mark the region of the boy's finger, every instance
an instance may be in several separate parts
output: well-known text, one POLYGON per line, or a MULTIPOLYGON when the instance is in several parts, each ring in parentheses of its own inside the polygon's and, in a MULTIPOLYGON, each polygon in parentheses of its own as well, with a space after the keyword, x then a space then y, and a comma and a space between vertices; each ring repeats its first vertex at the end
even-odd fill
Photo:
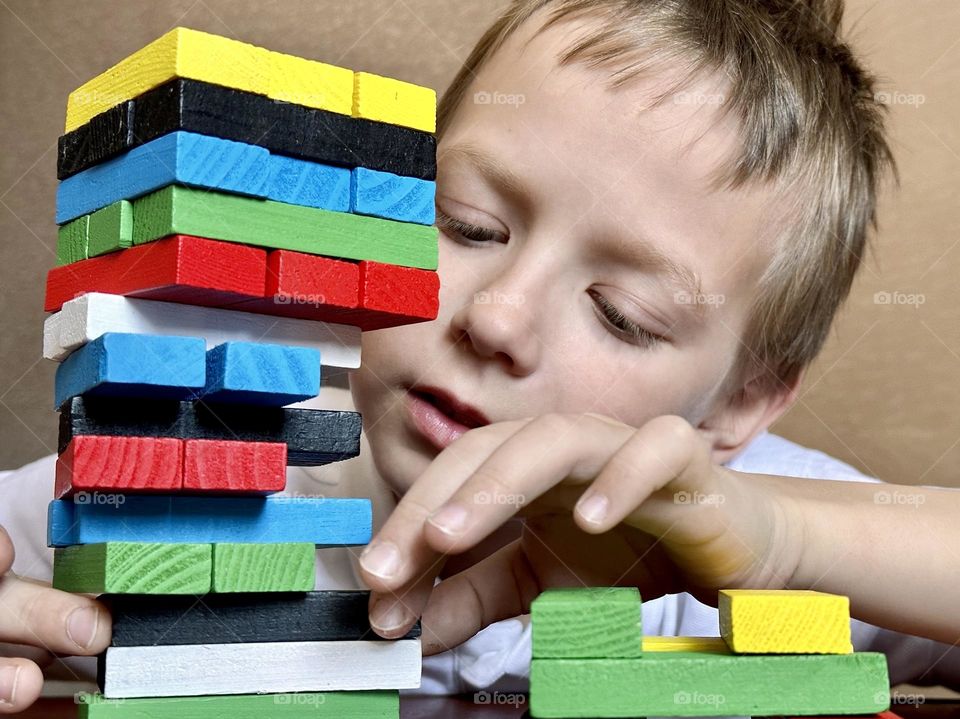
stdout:
POLYGON ((106 648, 110 641, 112 625, 109 613, 100 603, 89 598, 56 590, 45 585, 8 574, 0 579, 0 641, 39 647, 56 654, 96 654, 106 648))
POLYGON ((43 676, 38 666, 29 660, 20 658, 0 659, 0 714, 16 713, 24 710, 32 704, 38 698, 42 688, 43 676))
POLYGON ((406 634, 421 615, 433 588, 438 571, 431 572, 409 586, 395 592, 385 593, 371 593, 369 612, 371 626, 378 635, 388 639, 397 639, 406 634))
POLYGON ((11 570, 15 556, 13 544, 9 536, 4 528, 0 525, 0 577, 11 570))

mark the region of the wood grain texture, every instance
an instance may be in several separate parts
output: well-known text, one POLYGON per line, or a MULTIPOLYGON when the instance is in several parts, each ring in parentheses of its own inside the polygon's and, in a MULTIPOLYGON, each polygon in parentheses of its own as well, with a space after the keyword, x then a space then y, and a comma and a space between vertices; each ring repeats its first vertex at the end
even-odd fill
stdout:
POLYGON ((719 595, 719 618, 721 634, 731 650, 737 653, 762 654, 846 654, 853 651, 851 639, 849 597, 806 590, 720 590, 719 595))
POLYGON ((436 176, 436 140, 432 134, 395 125, 348 117, 344 115, 287 103, 277 103, 265 97, 192 80, 176 79, 94 117, 89 123, 61 137, 58 144, 58 176, 61 180, 158 137, 180 130, 261 146, 274 153, 351 168, 359 166, 432 181, 436 176))
POLYGON ((140 245, 172 234, 184 234, 275 249, 283 249, 357 260, 365 259, 392 264, 433 269, 437 266, 437 228, 357 215, 199 190, 173 185, 149 194, 134 201, 134 243, 140 245))
POLYGON ((93 257, 129 248, 132 244, 133 216, 131 203, 125 200, 119 200, 88 214, 87 233, 87 257, 93 257))
POLYGON ((58 228, 57 245, 57 265, 61 266, 87 259, 88 255, 88 234, 89 216, 83 216, 58 228))
POLYGON ((61 408, 58 447, 61 453, 74 437, 86 435, 171 437, 183 439, 199 439, 284 442, 287 446, 287 462, 293 466, 317 466, 356 457, 360 452, 361 416, 357 412, 292 408, 268 408, 222 405, 209 405, 199 402, 158 401, 117 398, 76 397, 61 408))
POLYGON ((359 265, 360 302, 357 311, 345 312, 338 317, 338 321, 355 325, 367 331, 436 319, 439 308, 439 296, 440 282, 438 272, 367 261, 361 261, 359 265))
MULTIPOLYGON (((259 314, 132 298, 102 293, 90 293, 65 303, 59 312, 47 318, 44 325, 44 358, 61 362, 73 351, 107 332, 120 332, 138 334, 193 336, 203 338, 208 349, 228 341, 256 341, 313 348, 320 352, 322 366, 355 369, 360 365, 360 330, 353 326, 305 320, 271 317, 259 314)), ((339 269, 341 262, 327 259, 339 269)), ((268 268, 271 277, 274 271, 268 268)))
POLYGON ((203 339, 188 337, 144 335, 121 333, 105 333, 74 353, 57 367, 55 382, 55 407, 59 407, 69 398, 83 394, 175 399, 195 398, 203 392, 207 376, 207 355, 203 339))
POLYGON ((77 698, 79 719, 210 719, 214 717, 229 717, 233 719, 260 719, 268 716, 272 719, 399 719, 399 692, 388 690, 384 691, 263 694, 248 694, 216 696, 146 698, 115 700, 107 699, 100 694, 78 693, 77 698))
MULTIPOLYGON (((328 641, 392 641, 383 639, 371 629, 368 619, 369 591, 325 590, 300 593, 259 593, 207 595, 201 603, 191 598, 176 598, 127 595, 100 596, 110 609, 112 618, 112 646, 144 646, 200 643, 213 644, 249 642, 328 641)), ((419 620, 403 638, 413 639, 420 636, 421 630, 419 620)))
POLYGON ((400 221, 431 225, 435 223, 435 190, 436 186, 434 182, 358 167, 351 172, 350 211, 354 213, 368 215, 400 221))
POLYGON ((420 682, 421 652, 419 638, 386 642, 351 641, 246 643, 141 647, 112 647, 99 657, 102 693, 109 698, 212 695, 310 691, 354 691, 417 688, 420 682))
POLYGON ((180 27, 172 30, 73 91, 68 98, 66 132, 72 130, 119 103, 137 96, 176 77, 189 78, 263 95, 279 100, 317 107, 339 113, 350 113, 353 74, 350 70, 286 55, 216 35, 180 27))
POLYGON ((206 306, 226 306, 263 295, 266 275, 266 252, 257 248, 178 235, 157 242, 51 269, 47 277, 44 310, 50 312, 58 311, 64 303, 88 292, 100 292, 206 306))
POLYGON ((71 496, 78 492, 110 491, 127 493, 179 491, 183 485, 184 444, 182 440, 169 438, 106 436, 87 435, 74 438, 59 456, 56 464, 55 499, 71 496))
POLYGON ((355 72, 354 77, 353 116, 392 124, 405 126, 432 133, 436 131, 436 92, 432 89, 366 72, 355 72))
POLYGON ((210 590, 212 547, 208 544, 185 543, 167 544, 131 541, 127 542, 113 542, 58 548, 54 554, 53 587, 64 591, 81 593, 180 594, 204 594, 210 590))
POLYGON ((209 492, 233 494, 265 494, 282 491, 286 485, 287 447, 286 443, 238 441, 232 440, 202 440, 192 439, 183 441, 182 489, 189 492, 209 492))
POLYGON ((213 546, 213 566, 212 591, 219 593, 262 592, 288 592, 309 591, 314 589, 316 578, 315 573, 316 549, 312 543, 218 543, 213 546))
POLYGON ((531 604, 532 650, 534 658, 635 658, 641 656, 642 639, 641 600, 638 589, 631 587, 598 587, 550 589, 540 594, 531 604))
POLYGON ((68 500, 53 500, 48 507, 48 546, 63 546, 112 542, 163 542, 246 543, 307 542, 320 546, 348 546, 368 543, 371 535, 372 513, 370 499, 339 498, 265 497, 213 497, 174 495, 155 496, 129 495, 119 504, 91 502, 81 504, 68 500))
POLYGON ((320 354, 316 349, 262 343, 233 341, 221 344, 206 352, 206 382, 202 395, 205 401, 272 406, 281 406, 312 398, 320 391, 320 354))
POLYGON ((859 653, 844 655, 791 655, 769 656, 724 655, 708 652, 660 652, 635 659, 532 659, 530 679, 530 713, 537 717, 726 716, 732 715, 765 716, 788 714, 872 714, 889 708, 889 684, 885 654, 859 653))
POLYGON ((644 636, 642 642, 642 652, 689 652, 693 651, 700 652, 712 652, 724 654, 729 654, 730 652, 722 637, 713 637, 665 636, 644 636))

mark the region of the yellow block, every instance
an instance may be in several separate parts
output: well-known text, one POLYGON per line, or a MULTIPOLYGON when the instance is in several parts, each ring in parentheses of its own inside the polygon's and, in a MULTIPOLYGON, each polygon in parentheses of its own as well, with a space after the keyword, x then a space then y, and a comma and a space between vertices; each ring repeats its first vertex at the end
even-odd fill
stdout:
POLYGON ((721 590, 719 594, 719 613, 721 634, 732 652, 747 654, 847 654, 853 651, 850 632, 849 597, 805 590, 721 590))
POLYGON ((101 112, 176 78, 191 79, 349 115, 353 105, 353 73, 349 70, 274 52, 242 42, 186 28, 175 28, 73 91, 68 98, 66 128, 68 132, 84 124, 101 112))
POLYGON ((729 655, 730 651, 722 637, 685 637, 663 636, 644 636, 642 640, 642 649, 643 653, 652 652, 713 652, 729 655))
POLYGON ((352 116, 396 125, 400 125, 432 133, 436 131, 436 108, 437 100, 435 91, 429 88, 364 72, 355 72, 352 116))

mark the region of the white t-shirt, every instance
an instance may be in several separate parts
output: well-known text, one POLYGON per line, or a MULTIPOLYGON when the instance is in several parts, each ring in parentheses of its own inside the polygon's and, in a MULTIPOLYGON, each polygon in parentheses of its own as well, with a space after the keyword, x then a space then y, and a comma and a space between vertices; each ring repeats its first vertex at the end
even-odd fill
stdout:
MULTIPOLYGON (((495 623, 454 649, 424 659, 421 693, 442 694, 468 692, 480 689, 505 692, 526 691, 531 652, 530 629, 526 616, 495 623)), ((46 547, 46 507, 53 493, 55 456, 46 457, 15 471, 0 473, 0 524, 6 528, 16 545, 14 571, 19 575, 47 581, 51 579, 53 550, 46 547)), ((906 682, 928 685, 942 684, 960 690, 960 648, 886 630, 852 620, 853 645, 857 651, 881 651, 887 655, 891 684, 906 682)), ((766 432, 755 439, 728 467, 745 472, 849 481, 874 481, 843 462, 766 432)), ((381 526, 394 503, 388 491, 379 483, 369 465, 370 451, 364 436, 360 457, 320 468, 289 468, 286 494, 306 496, 368 496, 373 499, 375 528, 381 526)), ((648 635, 716 636, 720 633, 717 610, 701 603, 687 593, 666 596, 643 603, 643 631, 648 635)), ((318 550, 317 589, 362 589, 356 569, 357 548, 318 550)), ((85 657, 66 660, 80 676, 95 677, 95 659, 85 657)))

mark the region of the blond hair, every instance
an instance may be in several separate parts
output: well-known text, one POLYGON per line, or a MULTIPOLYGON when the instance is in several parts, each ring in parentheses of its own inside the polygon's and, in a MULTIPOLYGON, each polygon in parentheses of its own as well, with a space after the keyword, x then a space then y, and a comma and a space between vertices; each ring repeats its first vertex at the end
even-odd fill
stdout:
POLYGON ((577 62, 608 70, 615 88, 666 60, 688 71, 663 97, 700 75, 716 73, 729 84, 722 111, 737 113, 742 147, 717 180, 732 187, 755 181, 781 181, 796 199, 788 221, 781 225, 743 336, 736 382, 742 382, 751 367, 773 381, 789 381, 820 352, 837 309, 847 296, 875 221, 878 189, 885 172, 896 168, 884 132, 884 109, 875 96, 874 81, 840 37, 843 0, 514 0, 481 38, 441 100, 438 113, 438 134, 443 134, 480 67, 520 25, 540 10, 546 11, 545 28, 567 20, 587 19, 593 21, 559 58, 561 65, 577 62))

